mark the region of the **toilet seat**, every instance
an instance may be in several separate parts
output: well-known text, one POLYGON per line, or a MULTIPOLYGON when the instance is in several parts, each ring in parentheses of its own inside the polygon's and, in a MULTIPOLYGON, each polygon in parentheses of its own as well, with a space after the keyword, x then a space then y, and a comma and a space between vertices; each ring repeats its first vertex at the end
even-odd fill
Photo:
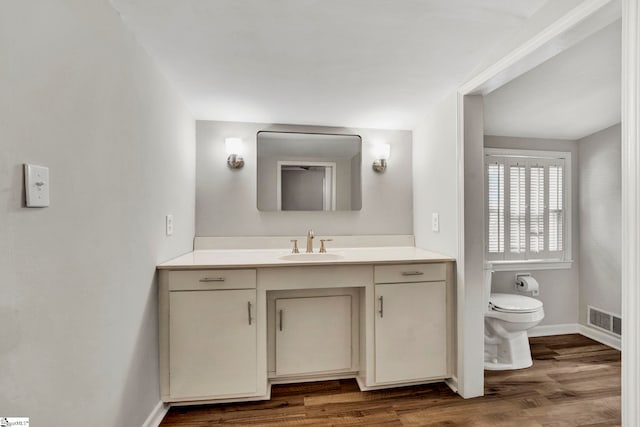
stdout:
POLYGON ((493 293, 490 295, 489 308, 491 310, 503 313, 535 313, 544 307, 542 302, 533 298, 521 295, 498 293, 493 293))
POLYGON ((520 324, 535 322, 540 322, 544 317, 544 309, 542 308, 530 313, 522 312, 503 312, 491 309, 484 314, 486 320, 488 318, 499 319, 509 323, 520 324))

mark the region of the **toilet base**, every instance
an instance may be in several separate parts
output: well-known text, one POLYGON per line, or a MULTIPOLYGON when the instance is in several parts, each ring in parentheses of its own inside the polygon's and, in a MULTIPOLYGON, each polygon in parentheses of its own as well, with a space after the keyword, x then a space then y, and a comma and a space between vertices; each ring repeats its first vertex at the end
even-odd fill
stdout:
POLYGON ((502 370, 510 370, 525 369, 530 367, 533 365, 532 360, 529 364, 523 365, 525 364, 509 364, 489 362, 485 360, 484 365, 484 370, 493 370, 497 371, 502 370))
POLYGON ((487 324, 485 327, 485 347, 484 370, 511 370, 527 368, 533 366, 530 350, 527 332, 525 331, 511 332, 502 336, 490 332, 487 324))

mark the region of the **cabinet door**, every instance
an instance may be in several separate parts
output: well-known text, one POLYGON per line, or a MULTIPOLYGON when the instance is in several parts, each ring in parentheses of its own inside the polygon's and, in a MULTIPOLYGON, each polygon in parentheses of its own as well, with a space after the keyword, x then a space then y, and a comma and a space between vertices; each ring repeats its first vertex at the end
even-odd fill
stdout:
POLYGON ((251 394, 256 392, 257 384, 257 349, 255 312, 256 290, 217 290, 215 291, 184 291, 170 292, 170 337, 169 364, 170 372, 169 385, 172 398, 200 397, 251 394))
POLYGON ((377 383, 411 381, 437 377, 446 377, 447 371, 446 282, 420 282, 418 283, 386 284, 375 286, 376 305, 377 309, 375 324, 375 378, 377 383))
POLYGON ((306 374, 340 370, 347 370, 351 368, 351 347, 352 343, 351 312, 351 297, 343 295, 317 297, 276 299, 276 375, 306 374))

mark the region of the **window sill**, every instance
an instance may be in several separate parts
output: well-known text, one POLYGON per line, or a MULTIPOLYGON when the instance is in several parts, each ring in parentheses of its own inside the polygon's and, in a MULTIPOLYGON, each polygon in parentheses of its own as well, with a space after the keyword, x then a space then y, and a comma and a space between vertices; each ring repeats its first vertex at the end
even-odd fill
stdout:
POLYGON ((548 270, 571 269, 574 260, 564 261, 557 261, 535 260, 524 261, 520 260, 515 260, 513 261, 487 261, 487 267, 495 271, 510 271, 533 270, 548 270))

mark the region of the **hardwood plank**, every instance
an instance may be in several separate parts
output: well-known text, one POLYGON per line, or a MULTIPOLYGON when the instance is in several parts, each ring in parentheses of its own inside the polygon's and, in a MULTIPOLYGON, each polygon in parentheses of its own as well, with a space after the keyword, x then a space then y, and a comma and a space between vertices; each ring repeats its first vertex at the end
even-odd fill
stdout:
POLYGON ((485 371, 485 397, 465 400, 454 393, 445 385, 440 383, 366 392, 360 392, 354 380, 342 380, 295 384, 273 385, 271 401, 184 407, 172 407, 162 423, 161 427, 198 427, 222 425, 233 426, 427 426, 570 427, 582 426, 605 427, 621 425, 620 402, 620 352, 577 334, 530 338, 534 364, 531 368, 514 371, 485 371))

